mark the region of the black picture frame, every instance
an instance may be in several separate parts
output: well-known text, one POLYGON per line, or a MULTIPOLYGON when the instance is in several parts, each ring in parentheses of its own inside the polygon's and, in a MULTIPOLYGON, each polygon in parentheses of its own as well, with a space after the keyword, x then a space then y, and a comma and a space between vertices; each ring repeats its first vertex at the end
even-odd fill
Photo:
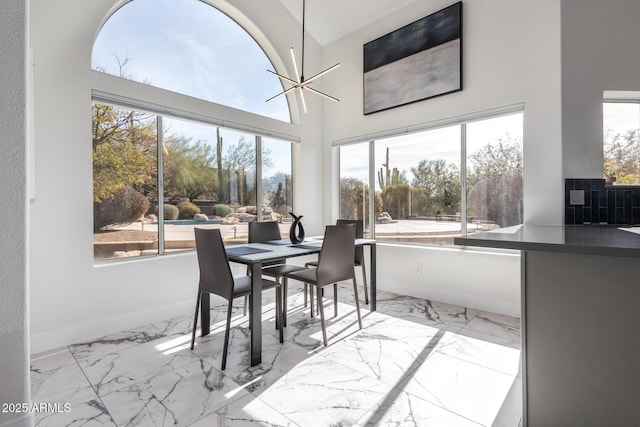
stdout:
POLYGON ((363 111, 366 115, 462 90, 462 3, 461 1, 436 12, 365 44, 363 48, 363 111))

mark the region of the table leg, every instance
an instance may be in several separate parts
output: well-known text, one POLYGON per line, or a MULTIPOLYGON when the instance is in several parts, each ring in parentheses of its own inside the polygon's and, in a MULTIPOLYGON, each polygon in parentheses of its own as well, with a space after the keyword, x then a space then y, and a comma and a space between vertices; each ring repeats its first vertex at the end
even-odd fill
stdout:
POLYGON ((370 311, 376 311, 376 302, 377 298, 376 293, 377 278, 376 259, 377 259, 376 254, 376 243, 370 245, 370 276, 371 274, 370 281, 371 290, 370 301, 370 311))
POLYGON ((202 294, 200 304, 200 314, 201 318, 200 320, 201 332, 201 336, 207 336, 210 332, 210 294, 206 292, 202 294))
POLYGON ((255 263, 250 265, 252 281, 251 288, 252 301, 250 313, 251 319, 251 367, 261 363, 262 335, 262 322, 261 318, 262 308, 262 276, 261 272, 262 268, 262 263, 255 263))

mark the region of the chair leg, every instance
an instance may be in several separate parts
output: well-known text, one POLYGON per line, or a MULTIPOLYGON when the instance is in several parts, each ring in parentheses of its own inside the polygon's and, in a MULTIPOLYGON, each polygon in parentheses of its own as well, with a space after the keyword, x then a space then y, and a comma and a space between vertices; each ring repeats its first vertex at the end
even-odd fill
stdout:
POLYGON ((312 317, 314 317, 314 285, 309 285, 310 308, 311 316, 312 317))
POLYGON ((363 279, 363 283, 365 299, 365 304, 369 305, 368 287, 366 274, 366 270, 364 261, 362 261, 362 266, 361 264, 363 279))
POLYGON ((278 314, 279 308, 281 304, 281 295, 280 288, 281 287, 277 286, 274 288, 275 296, 275 307, 276 313, 275 318, 275 322, 274 322, 276 330, 281 329, 280 324, 281 326, 281 320, 279 315, 278 314))
POLYGON ((358 294, 357 286, 355 276, 354 274, 353 283, 354 293, 356 306, 359 328, 362 329, 362 323, 360 309, 358 294))
POLYGON ((247 294, 244 298, 244 310, 243 315, 246 316, 247 316, 248 300, 249 296, 247 294))
POLYGON ((334 299, 334 317, 337 317, 338 315, 338 305, 337 292, 338 288, 337 287, 337 283, 334 283, 333 287, 334 299))
POLYGON ((304 283, 304 307, 307 307, 308 305, 308 284, 306 283, 304 283))
POLYGON ((233 299, 230 299, 228 305, 227 319, 225 333, 222 362, 221 369, 225 371, 226 365, 226 361, 227 357, 228 347, 230 331, 230 327, 232 311, 232 305, 233 299))
POLYGON ((283 343, 283 323, 282 300, 282 290, 279 285, 276 289, 276 324, 280 326, 278 327, 279 331, 279 339, 280 343, 283 343))
POLYGON ((282 297, 283 304, 282 308, 283 314, 283 327, 287 327, 287 318, 288 296, 288 278, 284 277, 282 285, 283 289, 282 288, 283 298, 282 297))
POLYGON ((197 320, 199 311, 199 307, 201 298, 201 292, 198 292, 195 310, 192 332, 191 346, 190 349, 193 350, 194 348, 195 339, 197 324, 197 320))
POLYGON ((327 346, 328 344, 327 338, 326 323, 323 305, 322 293, 320 289, 319 288, 317 292, 318 296, 318 309, 320 313, 322 332, 323 336, 323 340, 324 346, 327 346))

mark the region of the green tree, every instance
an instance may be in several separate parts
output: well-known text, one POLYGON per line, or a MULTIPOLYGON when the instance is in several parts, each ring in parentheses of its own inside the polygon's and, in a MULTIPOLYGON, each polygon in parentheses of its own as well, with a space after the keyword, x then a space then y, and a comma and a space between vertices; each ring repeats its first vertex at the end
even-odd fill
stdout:
POLYGON ((151 115, 100 104, 94 104, 92 108, 93 119, 92 132, 93 154, 93 175, 94 203, 101 203, 105 198, 113 199, 118 189, 129 186, 145 194, 149 187, 154 186, 157 179, 155 121, 151 115))
POLYGON ((164 171, 164 186, 166 195, 185 197, 192 201, 200 196, 205 196, 211 198, 215 197, 218 184, 218 178, 215 167, 215 157, 209 144, 200 140, 196 141, 180 136, 171 136, 165 140, 164 171))
POLYGON ((640 129, 632 130, 622 134, 616 133, 610 129, 606 129, 604 136, 604 173, 605 179, 612 182, 614 177, 616 183, 623 184, 638 184, 640 180, 640 129))
POLYGON ((431 215, 439 213, 444 214, 454 214, 459 211, 461 198, 461 179, 458 167, 452 163, 448 163, 442 159, 432 160, 424 159, 419 162, 417 167, 412 167, 411 171, 414 177, 412 185, 421 190, 425 198, 425 211, 431 215))
POLYGON ((506 138, 500 138, 494 143, 490 143, 473 153, 470 157, 470 166, 467 173, 468 185, 470 187, 482 178, 504 174, 522 173, 522 142, 508 137, 506 138))
POLYGON ((523 205, 522 200, 522 145, 521 141, 508 138, 500 138, 496 142, 488 144, 471 155, 467 174, 468 202, 468 211, 469 216, 495 223, 502 227, 520 224, 522 220, 523 205))

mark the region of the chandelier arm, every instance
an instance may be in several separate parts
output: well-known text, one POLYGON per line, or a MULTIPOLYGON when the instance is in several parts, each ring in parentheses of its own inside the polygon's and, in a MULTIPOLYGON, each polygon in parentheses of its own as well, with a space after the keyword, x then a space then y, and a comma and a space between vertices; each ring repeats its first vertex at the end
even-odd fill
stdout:
POLYGON ((294 50, 291 46, 290 51, 296 78, 297 79, 296 84, 298 84, 302 83, 301 76, 299 72, 298 71, 294 50))
POLYGON ((281 96, 289 93, 298 87, 295 86, 293 86, 289 88, 266 100, 265 102, 269 102, 281 96))
POLYGON ((274 75, 275 75, 281 79, 285 80, 296 86, 300 83, 299 82, 288 77, 282 75, 278 73, 271 70, 267 69, 267 73, 268 72, 274 75))
POLYGON ((322 96, 328 99, 332 100, 336 102, 339 102, 339 99, 325 93, 313 88, 310 86, 305 86, 305 89, 309 90, 312 92, 322 96))
POLYGON ((305 114, 307 114, 307 108, 304 95, 302 88, 301 87, 299 91, 301 99, 303 108, 305 114))

